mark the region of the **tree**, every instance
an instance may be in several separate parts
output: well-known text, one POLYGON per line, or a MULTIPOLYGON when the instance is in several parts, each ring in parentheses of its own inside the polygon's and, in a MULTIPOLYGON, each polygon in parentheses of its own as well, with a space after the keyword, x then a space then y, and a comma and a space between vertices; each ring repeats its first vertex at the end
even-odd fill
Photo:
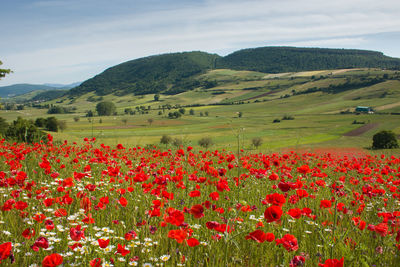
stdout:
POLYGON ((179 114, 180 112, 183 116, 184 115, 186 110, 184 109, 186 108, 180 108, 179 110, 179 114))
POLYGON ((150 126, 151 126, 154 120, 151 118, 150 118, 147 120, 150 126))
POLYGON ((90 117, 89 118, 94 116, 93 112, 94 111, 91 110, 87 111, 86 116, 86 117, 90 117))
POLYGON ((373 136, 373 141, 372 148, 377 149, 386 149, 397 148, 399 147, 395 132, 389 131, 384 130, 377 133, 373 136))
POLYGON ((243 113, 242 112, 238 112, 238 116, 240 119, 243 115, 243 113))
POLYGON ((73 118, 75 122, 79 122, 80 118, 81 117, 76 116, 73 118))
POLYGON ((58 132, 59 123, 57 119, 54 117, 51 117, 47 118, 46 122, 46 126, 45 126, 48 131, 58 132))
POLYGON ((124 124, 125 125, 126 125, 128 121, 128 119, 124 118, 121 120, 124 124))
POLYGON ((262 145, 263 141, 262 142, 262 138, 258 137, 256 137, 252 139, 252 143, 255 148, 257 148, 262 145))
POLYGON ((199 145, 207 149, 209 149, 207 148, 213 144, 213 143, 212 139, 209 137, 204 137, 202 138, 198 141, 198 143, 199 145))
POLYGON ((190 109, 189 112, 190 115, 194 115, 195 113, 193 109, 190 109))
POLYGON ((0 136, 3 136, 5 133, 8 127, 8 124, 4 118, 0 117, 0 136))
POLYGON ((98 103, 96 106, 96 110, 99 116, 108 116, 113 115, 116 111, 116 107, 114 103, 109 101, 105 101, 98 103))
MULTIPOLYGON (((0 79, 4 77, 6 76, 4 75, 11 73, 11 70, 9 69, 0 69, 0 79)), ((0 66, 3 64, 0 60, 0 66)))
POLYGON ((160 143, 163 144, 167 145, 172 142, 172 138, 168 135, 163 135, 160 140, 160 143))
POLYGON ((160 95, 159 94, 155 94, 154 97, 154 101, 159 101, 160 95))
POLYGON ((62 120, 58 121, 58 127, 62 133, 67 127, 67 122, 65 120, 62 120))

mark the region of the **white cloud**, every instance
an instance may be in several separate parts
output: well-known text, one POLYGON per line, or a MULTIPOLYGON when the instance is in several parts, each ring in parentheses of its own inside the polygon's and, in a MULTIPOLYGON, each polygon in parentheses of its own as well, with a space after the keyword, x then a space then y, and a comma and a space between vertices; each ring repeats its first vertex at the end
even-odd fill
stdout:
MULTIPOLYGON (((38 82, 71 82, 91 77, 98 71, 114 64, 139 57, 167 52, 199 50, 219 53, 233 51, 247 46, 272 45, 351 47, 358 45, 363 46, 367 40, 361 36, 384 32, 398 31, 400 27, 400 1, 339 0, 333 1, 300 0, 266 1, 224 1, 209 0, 192 5, 186 5, 180 8, 155 10, 143 13, 132 12, 132 15, 108 16, 88 19, 65 22, 62 29, 57 21, 52 25, 45 25, 28 33, 23 31, 9 37, 8 40, 21 43, 13 50, 0 45, 0 49, 7 52, 2 56, 8 67, 15 69, 15 73, 4 81, 10 83, 15 81, 38 82), (74 74, 65 75, 69 72, 74 74)), ((57 8, 57 5, 65 5, 66 1, 39 1, 35 5, 57 8)))

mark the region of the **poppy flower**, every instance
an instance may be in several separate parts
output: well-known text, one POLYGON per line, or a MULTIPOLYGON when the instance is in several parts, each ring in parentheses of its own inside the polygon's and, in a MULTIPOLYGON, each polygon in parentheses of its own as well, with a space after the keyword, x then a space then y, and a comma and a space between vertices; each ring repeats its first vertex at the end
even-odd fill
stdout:
POLYGON ((121 197, 119 200, 119 204, 124 207, 126 207, 128 203, 126 199, 127 198, 121 197))
POLYGON ((217 201, 219 200, 219 193, 217 192, 211 192, 209 196, 212 200, 217 201))
POLYGON ((343 256, 340 260, 336 259, 327 259, 323 264, 319 263, 318 266, 325 267, 343 267, 344 263, 344 258, 343 256))
POLYGON ((33 228, 29 228, 25 229, 22 233, 22 236, 27 239, 29 239, 35 235, 35 229, 33 228))
POLYGON ((49 255, 44 258, 42 262, 42 266, 45 267, 53 267, 61 265, 63 262, 63 257, 60 255, 56 253, 49 255))
POLYGON ((57 209, 54 213, 55 216, 58 217, 63 217, 67 216, 67 211, 63 208, 59 208, 61 209, 57 209))
POLYGON ((100 248, 104 249, 105 248, 109 245, 110 241, 109 239, 105 240, 106 239, 99 239, 97 240, 100 247, 100 248))
POLYGON ((192 206, 190 210, 189 209, 189 213, 193 215, 196 218, 200 218, 204 216, 204 209, 202 205, 197 204, 197 205, 192 206))
POLYGON ((15 204, 14 208, 18 210, 22 210, 21 211, 28 207, 28 204, 26 202, 22 201, 17 201, 15 204))
POLYGON ((124 238, 128 241, 132 240, 132 239, 136 238, 137 234, 135 231, 132 230, 130 231, 129 232, 125 234, 124 238))
POLYGON ((102 265, 102 260, 100 258, 96 258, 92 260, 89 262, 89 263, 91 267, 101 267, 102 265))
POLYGON ((188 246, 190 247, 194 247, 199 245, 200 244, 198 240, 195 238, 191 238, 186 241, 188 246))
POLYGON ((286 199, 284 195, 277 193, 272 193, 274 194, 267 195, 266 198, 267 203, 277 206, 282 206, 286 203, 286 199))
POLYGON ((168 216, 165 217, 165 221, 173 225, 180 226, 184 221, 184 213, 179 210, 177 210, 173 208, 168 208, 166 212, 167 212, 168 216))
POLYGON ((0 245, 0 262, 6 259, 10 256, 12 252, 11 253, 12 248, 12 244, 11 242, 7 242, 0 245))
POLYGON ((188 235, 186 231, 181 229, 176 229, 178 230, 170 230, 168 234, 168 238, 175 239, 178 243, 182 243, 187 237, 188 235))
POLYGON ((245 238, 246 240, 251 239, 259 243, 262 243, 266 241, 267 237, 266 233, 261 230, 256 230, 248 234, 245 238))
POLYGON ((85 238, 84 233, 85 229, 82 230, 80 225, 79 225, 74 228, 73 226, 70 230, 70 236, 72 240, 77 241, 81 240, 81 238, 85 238))
POLYGON ((44 237, 39 237, 34 243, 31 247, 34 251, 39 251, 39 248, 47 249, 49 247, 49 243, 47 239, 44 237))
POLYGON ((53 221, 49 219, 45 221, 45 226, 47 230, 51 230, 54 229, 55 226, 54 225, 53 221))
POLYGON ((267 221, 268 223, 272 222, 277 221, 281 218, 283 212, 280 206, 271 206, 266 209, 264 213, 264 217, 267 221))
POLYGON ((330 200, 321 200, 320 203, 320 208, 330 208, 332 204, 330 200))
POLYGON ((198 190, 193 190, 195 191, 191 191, 189 194, 189 196, 193 198, 196 197, 200 197, 201 196, 201 192, 198 190))
POLYGON ((276 239, 276 244, 278 245, 282 244, 284 247, 288 252, 295 251, 298 249, 298 242, 294 235, 289 234, 285 234, 281 239, 276 239))
POLYGON ((125 248, 125 245, 118 244, 117 246, 117 250, 116 254, 118 253, 122 255, 123 256, 125 256, 131 252, 125 248))
POLYGON ((293 218, 295 219, 299 219, 300 218, 302 214, 302 210, 298 208, 292 208, 294 209, 290 209, 287 213, 289 215, 293 218))
POLYGON ((301 256, 294 256, 289 265, 291 267, 303 266, 305 261, 305 257, 301 256))

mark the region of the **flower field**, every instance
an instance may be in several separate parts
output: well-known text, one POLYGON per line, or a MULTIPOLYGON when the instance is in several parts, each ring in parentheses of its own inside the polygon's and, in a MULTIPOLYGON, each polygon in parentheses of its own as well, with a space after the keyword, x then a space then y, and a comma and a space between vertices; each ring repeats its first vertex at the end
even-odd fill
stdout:
POLYGON ((237 154, 226 151, 195 151, 190 147, 172 150, 149 149, 140 147, 126 148, 120 144, 112 148, 87 139, 81 144, 53 144, 49 135, 50 142, 30 145, 0 142, 0 265, 9 266, 245 266, 398 266, 400 250, 400 158, 357 154, 352 156, 335 153, 296 153, 292 151, 280 154, 237 154))

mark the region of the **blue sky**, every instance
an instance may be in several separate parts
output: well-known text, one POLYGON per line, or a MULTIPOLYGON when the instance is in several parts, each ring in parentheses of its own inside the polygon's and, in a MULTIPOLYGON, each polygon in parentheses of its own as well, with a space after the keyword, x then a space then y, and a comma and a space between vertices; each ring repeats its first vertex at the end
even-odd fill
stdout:
POLYGON ((0 60, 4 62, 2 67, 10 68, 15 72, 0 81, 0 86, 18 83, 69 83, 86 80, 112 66, 128 60, 161 53, 199 50, 224 55, 243 48, 278 45, 309 47, 354 48, 383 51, 387 56, 400 57, 400 0, 337 0, 333 1, 317 0, 197 0, 107 0, 2 0, 0 12, 0 60))

